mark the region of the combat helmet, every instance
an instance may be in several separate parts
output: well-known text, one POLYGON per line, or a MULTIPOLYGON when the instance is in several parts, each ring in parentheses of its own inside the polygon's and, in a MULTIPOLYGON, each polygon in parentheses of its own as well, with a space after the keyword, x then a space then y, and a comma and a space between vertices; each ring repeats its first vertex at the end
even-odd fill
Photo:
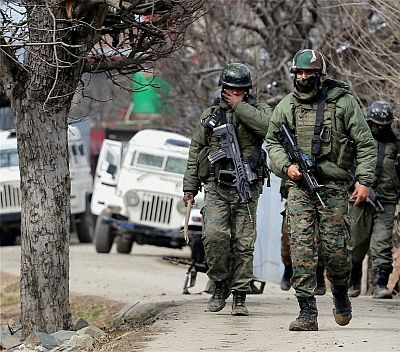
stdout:
POLYGON ((231 63, 226 65, 221 74, 218 85, 222 85, 228 87, 237 88, 248 89, 252 87, 252 82, 251 78, 250 71, 246 65, 239 63, 231 63))
POLYGON ((326 65, 325 60, 323 56, 319 51, 310 49, 304 49, 297 52, 293 58, 292 63, 291 70, 290 68, 291 73, 295 73, 299 70, 318 70, 320 75, 326 75, 326 65))
POLYGON ((391 124, 394 118, 393 114, 393 110, 391 104, 387 102, 383 101, 374 101, 368 108, 366 119, 368 121, 370 121, 374 123, 382 125, 386 125, 391 124))

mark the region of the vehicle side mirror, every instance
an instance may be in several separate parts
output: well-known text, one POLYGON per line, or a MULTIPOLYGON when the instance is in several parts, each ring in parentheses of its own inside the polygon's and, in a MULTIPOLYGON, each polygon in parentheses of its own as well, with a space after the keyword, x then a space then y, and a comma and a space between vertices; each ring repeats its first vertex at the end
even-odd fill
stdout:
POLYGON ((117 166, 113 164, 109 164, 108 168, 107 168, 106 172, 112 175, 113 176, 114 176, 117 170, 117 166))

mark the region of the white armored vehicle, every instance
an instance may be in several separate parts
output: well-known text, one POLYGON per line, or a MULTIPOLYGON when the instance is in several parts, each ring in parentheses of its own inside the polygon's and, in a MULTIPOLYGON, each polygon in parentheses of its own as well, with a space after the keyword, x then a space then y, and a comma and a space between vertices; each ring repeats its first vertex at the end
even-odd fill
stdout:
MULTIPOLYGON (((0 240, 2 244, 13 244, 18 237, 20 232, 21 208, 20 185, 19 159, 15 131, 13 130, 0 131, 0 240)), ((93 220, 90 210, 90 200, 92 192, 93 182, 87 157, 84 148, 83 142, 79 130, 75 127, 69 125, 68 136, 68 145, 70 158, 71 194, 71 219, 76 230, 79 241, 85 243, 92 241, 93 224, 93 220)))
MULTIPOLYGON (((186 209, 183 201, 182 182, 187 162, 190 143, 189 139, 178 134, 162 130, 146 129, 136 133, 127 143, 106 139, 103 142, 98 161, 94 181, 94 188, 91 206, 92 213, 97 216, 94 236, 97 253, 109 253, 116 237, 117 253, 130 253, 134 242, 172 248, 181 248, 186 245, 183 233, 184 218, 186 209)), ((196 204, 192 210, 189 222, 189 232, 190 236, 201 234, 202 218, 199 210, 202 206, 203 194, 196 196, 196 204)))

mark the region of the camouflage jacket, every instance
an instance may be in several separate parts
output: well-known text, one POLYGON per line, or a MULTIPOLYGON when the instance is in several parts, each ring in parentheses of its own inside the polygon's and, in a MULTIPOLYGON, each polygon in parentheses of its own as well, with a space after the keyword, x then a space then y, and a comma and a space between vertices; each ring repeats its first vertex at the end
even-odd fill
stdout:
POLYGON ((184 192, 196 192, 200 189, 202 181, 207 183, 214 180, 214 176, 212 170, 210 174, 204 173, 203 167, 210 167, 207 156, 214 151, 218 150, 220 146, 218 138, 212 135, 212 129, 206 126, 207 122, 214 111, 221 109, 226 110, 226 123, 232 123, 235 127, 244 161, 249 158, 255 144, 262 144, 266 134, 273 109, 267 104, 258 102, 254 95, 249 95, 244 101, 238 103, 232 108, 223 100, 220 101, 219 106, 213 106, 208 108, 203 112, 192 136, 187 167, 183 181, 183 188, 184 192))
MULTIPOLYGON (((317 156, 315 160, 326 179, 350 181, 353 175, 350 173, 351 165, 356 164, 355 177, 361 184, 369 186, 373 184, 377 153, 373 138, 369 127, 355 98, 350 94, 348 85, 339 81, 327 80, 328 87, 323 125, 329 121, 330 137, 326 144, 322 142, 321 153, 326 152, 321 157, 317 156), (351 150, 347 154, 346 166, 338 161, 342 150, 348 148, 345 146, 351 146, 351 150), (342 145, 345 140, 347 145, 342 145)), ((305 102, 298 99, 295 93, 290 93, 281 100, 274 110, 267 134, 267 148, 272 164, 272 169, 279 177, 287 176, 287 169, 292 163, 278 139, 278 132, 281 125, 286 123, 292 131, 297 139, 303 139, 306 131, 307 137, 311 136, 308 144, 311 145, 311 139, 314 129, 317 104, 317 99, 305 102), (308 131, 303 128, 299 134, 299 128, 296 124, 295 109, 312 111, 313 123, 309 125, 308 131)))
MULTIPOLYGON (((397 140, 394 135, 385 145, 381 171, 379 177, 376 177, 374 184, 374 187, 380 196, 381 201, 392 203, 396 203, 399 201, 400 189, 400 181, 399 176, 397 170, 394 166, 396 163, 397 156, 400 152, 400 140, 397 140)), ((375 138, 375 142, 377 146, 379 142, 375 138)))

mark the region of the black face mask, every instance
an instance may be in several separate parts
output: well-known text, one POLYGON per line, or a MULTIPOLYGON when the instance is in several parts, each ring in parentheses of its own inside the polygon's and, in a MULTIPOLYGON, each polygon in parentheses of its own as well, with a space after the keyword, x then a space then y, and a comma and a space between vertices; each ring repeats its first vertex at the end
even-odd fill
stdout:
POLYGON ((295 88, 301 93, 309 93, 313 91, 318 89, 320 84, 320 77, 318 76, 312 76, 308 78, 301 80, 295 79, 294 82, 295 88))
POLYGON ((376 124, 372 123, 371 125, 370 123, 371 132, 374 138, 379 141, 384 142, 388 142, 391 140, 392 134, 391 130, 390 125, 386 126, 383 127, 385 128, 379 128, 376 124))

